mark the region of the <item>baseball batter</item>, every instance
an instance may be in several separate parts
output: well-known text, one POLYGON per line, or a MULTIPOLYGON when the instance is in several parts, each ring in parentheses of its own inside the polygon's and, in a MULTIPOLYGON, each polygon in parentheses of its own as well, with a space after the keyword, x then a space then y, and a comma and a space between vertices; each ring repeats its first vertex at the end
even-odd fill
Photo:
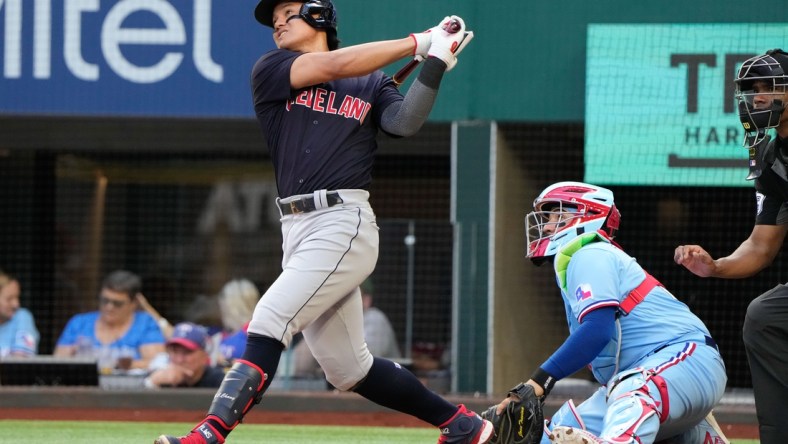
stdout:
MULTIPOLYGON (((672 443, 702 444, 726 442, 719 431, 705 419, 723 395, 727 379, 724 364, 717 347, 703 322, 611 240, 619 227, 620 217, 612 191, 598 186, 576 182, 560 182, 547 187, 534 201, 533 210, 526 218, 528 247, 527 256, 538 264, 546 260, 553 263, 570 333, 565 341, 532 375, 526 383, 532 386, 536 396, 546 397, 556 382, 588 366, 602 387, 577 407, 570 401, 563 405, 552 418, 541 439, 541 443, 631 443, 648 444, 670 438, 672 443)), ((498 412, 503 411, 512 398, 508 397, 499 404, 498 412)))
POLYGON ((294 334, 302 331, 307 344, 334 388, 355 392, 376 403, 409 414, 440 428, 440 442, 470 444, 487 443, 492 434, 492 425, 464 407, 453 405, 429 390, 411 373, 394 362, 371 356, 364 339, 362 305, 359 285, 374 269, 378 255, 378 229, 368 196, 378 131, 399 137, 415 134, 424 123, 432 107, 443 73, 453 68, 465 43, 465 25, 460 17, 446 17, 435 28, 397 40, 379 41, 339 49, 336 9, 330 0, 289 1, 261 0, 255 11, 256 20, 272 29, 277 49, 263 55, 255 65, 251 77, 253 105, 269 148, 278 186, 283 240, 283 271, 259 301, 249 326, 245 355, 230 368, 205 417, 186 437, 160 436, 155 444, 222 443, 252 406, 260 401, 275 374, 282 351, 289 346, 294 334), (404 97, 381 68, 398 60, 415 56, 425 58, 418 76, 404 97))

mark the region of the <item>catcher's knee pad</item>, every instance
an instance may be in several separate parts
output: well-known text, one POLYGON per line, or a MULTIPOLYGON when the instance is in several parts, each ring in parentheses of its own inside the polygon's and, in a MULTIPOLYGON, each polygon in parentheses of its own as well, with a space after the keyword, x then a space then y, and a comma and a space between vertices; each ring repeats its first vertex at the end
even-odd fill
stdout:
POLYGON ((266 376, 260 368, 244 360, 237 360, 226 374, 220 387, 216 393, 207 414, 220 420, 227 429, 232 429, 241 421, 245 413, 255 404, 259 403, 262 397, 266 376))
POLYGON ((655 440, 660 424, 660 416, 661 394, 651 375, 643 369, 637 368, 620 373, 611 381, 607 398, 608 408, 604 418, 601 438, 618 443, 651 442, 655 440))

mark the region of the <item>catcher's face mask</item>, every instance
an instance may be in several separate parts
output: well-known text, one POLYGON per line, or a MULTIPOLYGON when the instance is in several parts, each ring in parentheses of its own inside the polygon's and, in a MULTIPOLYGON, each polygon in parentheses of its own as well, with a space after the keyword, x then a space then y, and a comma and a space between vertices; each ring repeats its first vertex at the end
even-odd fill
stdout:
POLYGON ((744 62, 739 70, 735 82, 735 93, 738 103, 739 117, 746 134, 745 142, 749 146, 755 146, 766 134, 766 130, 779 126, 784 111, 786 107, 786 94, 788 90, 788 54, 781 50, 777 49, 749 59, 744 62))
POLYGON ((537 209, 526 216, 526 239, 528 246, 528 253, 539 253, 547 250, 554 235, 558 240, 560 232, 578 223, 583 213, 576 205, 567 205, 560 201, 558 202, 543 202, 537 209))
POLYGON ((534 210, 525 217, 526 235, 526 256, 536 263, 541 262, 542 258, 553 256, 566 244, 580 234, 604 229, 611 238, 618 227, 619 214, 613 203, 613 195, 610 190, 592 185, 576 182, 562 182, 550 186, 541 193, 534 202, 534 210))

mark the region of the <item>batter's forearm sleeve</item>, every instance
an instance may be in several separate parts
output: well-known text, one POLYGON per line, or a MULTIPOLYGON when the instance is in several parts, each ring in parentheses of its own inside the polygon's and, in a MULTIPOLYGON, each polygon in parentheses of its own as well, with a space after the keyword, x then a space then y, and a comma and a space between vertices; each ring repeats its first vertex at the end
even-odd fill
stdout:
POLYGON ((387 133, 397 136, 409 136, 415 134, 426 121, 435 101, 440 83, 446 66, 441 59, 429 58, 424 61, 418 77, 413 83, 404 97, 403 101, 394 103, 387 107, 383 112, 381 118, 381 128, 387 133))

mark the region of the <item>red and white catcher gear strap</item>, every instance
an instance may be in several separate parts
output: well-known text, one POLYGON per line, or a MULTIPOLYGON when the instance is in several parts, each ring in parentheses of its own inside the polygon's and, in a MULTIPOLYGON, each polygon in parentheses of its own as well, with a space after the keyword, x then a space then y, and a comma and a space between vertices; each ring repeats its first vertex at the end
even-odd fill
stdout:
POLYGON ((666 421, 669 415, 670 411, 670 402, 668 390, 667 383, 664 378, 656 374, 651 374, 650 377, 651 382, 655 385, 660 395, 661 404, 660 417, 660 424, 666 421))
POLYGON ((625 315, 627 315, 640 303, 645 299, 648 294, 657 286, 662 286, 662 284, 654 277, 644 270, 646 276, 643 282, 630 292, 622 301, 619 306, 619 310, 625 315))
POLYGON ((600 437, 607 442, 619 444, 649 442, 653 442, 659 429, 662 418, 662 410, 667 408, 667 399, 663 400, 661 396, 667 396, 667 390, 661 377, 655 377, 653 373, 641 368, 635 368, 620 373, 611 381, 607 399, 608 409, 604 417, 602 433, 600 437))
POLYGON ((262 369, 248 361, 242 360, 237 360, 226 374, 222 383, 213 400, 208 412, 208 417, 218 420, 224 428, 231 430, 240 423, 244 415, 255 404, 259 403, 262 397, 264 384, 267 376, 262 369))

